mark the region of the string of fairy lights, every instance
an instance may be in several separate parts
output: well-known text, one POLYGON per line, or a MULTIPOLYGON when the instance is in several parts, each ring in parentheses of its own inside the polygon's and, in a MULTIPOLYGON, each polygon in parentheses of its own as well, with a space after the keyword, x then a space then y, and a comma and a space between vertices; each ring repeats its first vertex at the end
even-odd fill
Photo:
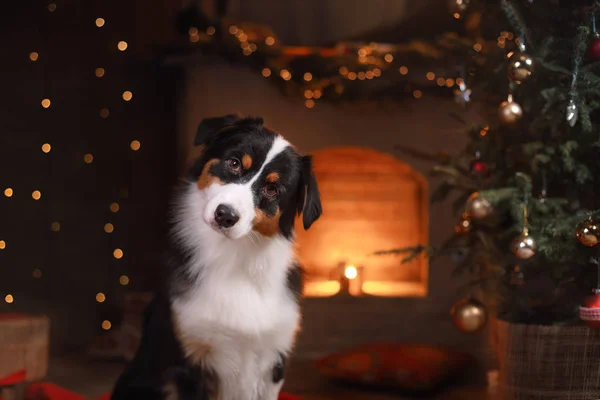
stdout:
MULTIPOLYGON (((29 62, 34 63, 40 62, 45 55, 37 49, 28 54, 29 62)), ((17 198, 20 194, 12 187, 6 187, 1 191, 6 198, 17 198)), ((40 105, 43 109, 51 111, 53 106, 53 101, 51 97, 43 97, 40 101, 40 105)), ((113 222, 108 221, 101 227, 106 234, 113 234, 117 228, 113 222)), ((52 143, 46 141, 39 148, 42 152, 50 157, 53 149, 52 143)), ((13 293, 5 293, 3 299, 6 304, 14 304, 18 302, 17 296, 13 293)), ((121 260, 124 256, 124 251, 121 247, 117 247, 112 250, 112 257, 116 260, 121 260)), ((132 101, 134 95, 132 90, 123 90, 121 95, 122 101, 127 102, 132 101)), ((129 45, 125 40, 121 40, 116 43, 114 48, 120 52, 124 52, 128 49, 129 45)), ((2 237, 0 240, 0 251, 7 251, 10 247, 10 238, 2 237)), ((94 76, 98 79, 105 79, 106 71, 105 67, 97 67, 94 71, 94 76)), ((141 142, 136 139, 129 142, 129 147, 131 151, 136 152, 141 149, 141 142)), ((101 291, 94 295, 96 302, 100 304, 106 302, 107 296, 105 292, 101 291)), ((83 155, 82 162, 86 164, 92 164, 95 159, 93 153, 88 152, 83 155)), ((31 198, 35 201, 41 200, 44 194, 38 189, 33 189, 30 194, 31 198)), ((116 201, 109 204, 108 208, 111 214, 115 214, 119 212, 121 208, 118 202, 116 201)), ((121 274, 118 279, 118 283, 123 286, 130 285, 130 277, 126 274, 121 274)), ((61 229, 60 221, 57 220, 50 223, 50 230, 55 233, 59 233, 61 229)), ((33 279, 43 279, 43 270, 40 268, 33 268, 32 273, 33 279)), ((106 20, 102 17, 97 17, 94 22, 95 25, 99 30, 106 26, 106 20)), ((106 107, 100 107, 99 112, 100 118, 105 119, 109 117, 111 111, 106 107)), ((105 319, 100 322, 101 329, 110 330, 112 327, 112 321, 105 319)), ((58 7, 56 3, 52 2, 46 6, 47 10, 50 14, 54 13, 58 7)))

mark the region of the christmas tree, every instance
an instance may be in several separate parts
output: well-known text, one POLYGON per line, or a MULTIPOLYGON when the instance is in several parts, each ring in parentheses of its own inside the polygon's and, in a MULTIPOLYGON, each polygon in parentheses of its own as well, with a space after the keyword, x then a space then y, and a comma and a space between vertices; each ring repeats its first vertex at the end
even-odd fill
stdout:
POLYGON ((597 268, 600 246, 596 247, 599 234, 596 218, 600 213, 600 197, 596 196, 600 166, 598 155, 600 131, 596 123, 600 106, 600 40, 595 21, 600 5, 597 1, 549 0, 507 0, 497 1, 451 0, 452 15, 467 25, 465 37, 453 36, 456 51, 461 52, 459 70, 465 71, 456 90, 456 99, 464 105, 482 111, 481 123, 465 122, 469 145, 458 155, 439 154, 432 157, 436 162, 433 172, 444 177, 444 181, 433 194, 433 201, 457 195, 455 211, 460 217, 453 236, 439 248, 418 247, 393 251, 411 257, 425 250, 433 257, 453 254, 457 273, 470 272, 489 306, 499 318, 518 323, 543 324, 564 324, 578 321, 580 304, 597 284, 597 268))

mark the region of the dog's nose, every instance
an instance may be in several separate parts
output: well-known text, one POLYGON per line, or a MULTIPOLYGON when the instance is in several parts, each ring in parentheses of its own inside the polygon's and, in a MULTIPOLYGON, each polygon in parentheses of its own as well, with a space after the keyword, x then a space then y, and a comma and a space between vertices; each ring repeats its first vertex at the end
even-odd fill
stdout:
POLYGON ((235 225, 239 221, 239 216, 233 208, 229 206, 221 204, 216 208, 215 215, 215 221, 220 227, 225 228, 229 228, 235 225))

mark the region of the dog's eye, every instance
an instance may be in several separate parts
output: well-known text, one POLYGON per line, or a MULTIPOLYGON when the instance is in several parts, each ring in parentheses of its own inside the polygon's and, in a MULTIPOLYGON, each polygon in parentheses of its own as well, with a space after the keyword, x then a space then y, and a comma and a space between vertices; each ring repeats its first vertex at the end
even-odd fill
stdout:
POLYGON ((226 165, 228 169, 231 173, 238 174, 240 173, 241 169, 241 163, 239 159, 235 158, 231 158, 231 159, 226 160, 226 165))
POLYGON ((278 193, 277 187, 274 185, 265 185, 267 186, 263 187, 263 194, 267 197, 272 199, 276 197, 277 197, 278 193))

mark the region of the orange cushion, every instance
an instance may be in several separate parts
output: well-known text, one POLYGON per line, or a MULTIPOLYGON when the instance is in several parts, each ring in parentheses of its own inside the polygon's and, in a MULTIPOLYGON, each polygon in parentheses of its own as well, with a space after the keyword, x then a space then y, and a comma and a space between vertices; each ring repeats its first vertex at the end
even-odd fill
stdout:
POLYGON ((463 371, 471 359, 467 354, 441 347, 421 345, 391 344, 372 344, 355 348, 344 352, 332 354, 321 359, 315 363, 323 374, 331 378, 382 388, 397 388, 412 391, 430 391, 435 389, 463 371))

